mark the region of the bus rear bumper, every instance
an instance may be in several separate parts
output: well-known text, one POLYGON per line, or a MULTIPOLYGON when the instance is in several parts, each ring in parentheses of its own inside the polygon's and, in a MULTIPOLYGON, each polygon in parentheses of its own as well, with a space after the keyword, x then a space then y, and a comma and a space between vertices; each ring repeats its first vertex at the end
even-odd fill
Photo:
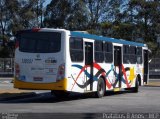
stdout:
POLYGON ((21 81, 16 78, 14 78, 14 88, 22 89, 26 89, 33 90, 31 89, 36 90, 67 90, 67 79, 65 78, 57 82, 47 83, 34 83, 21 81))

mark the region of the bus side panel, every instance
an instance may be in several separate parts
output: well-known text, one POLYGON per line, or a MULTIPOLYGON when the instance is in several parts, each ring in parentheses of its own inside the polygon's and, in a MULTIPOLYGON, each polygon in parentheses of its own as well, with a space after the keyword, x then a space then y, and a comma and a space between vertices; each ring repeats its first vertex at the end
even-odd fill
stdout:
POLYGON ((93 82, 93 91, 97 91, 97 84, 100 77, 104 77, 103 78, 105 81, 106 87, 106 91, 108 90, 112 90, 113 88, 113 86, 115 82, 115 78, 113 68, 113 64, 109 63, 111 64, 107 63, 109 64, 105 63, 94 63, 94 69, 93 73, 94 71, 93 82))
POLYGON ((102 77, 104 78, 106 85, 106 90, 111 90, 113 89, 113 85, 115 85, 116 81, 115 81, 116 79, 114 75, 113 66, 113 64, 98 63, 94 63, 93 68, 93 86, 92 90, 89 89, 90 85, 88 81, 90 80, 86 80, 87 75, 89 78, 89 73, 87 71, 85 67, 86 67, 88 66, 83 66, 83 63, 78 63, 76 64, 72 64, 70 78, 68 81, 68 88, 69 88, 68 90, 75 92, 93 91, 97 91, 97 85, 99 77, 103 76, 102 77))
POLYGON ((68 74, 69 79, 68 80, 68 90, 74 92, 84 92, 84 91, 86 87, 85 82, 84 78, 85 80, 85 76, 84 71, 85 70, 83 66, 85 65, 82 63, 71 63, 71 66, 68 67, 70 67, 69 71, 70 71, 68 74))
POLYGON ((106 86, 106 90, 112 90, 116 79, 114 74, 113 65, 112 63, 106 63, 102 64, 102 67, 105 71, 105 80, 106 86))
POLYGON ((121 88, 126 88, 135 87, 136 78, 140 77, 139 78, 139 83, 142 83, 139 85, 143 85, 143 78, 142 80, 143 76, 143 65, 141 64, 123 64, 123 66, 122 70, 123 76, 121 80, 122 81, 122 85, 121 88))
POLYGON ((84 70, 81 68, 84 67, 84 61, 80 63, 78 62, 73 62, 71 61, 70 46, 70 32, 65 32, 67 33, 66 35, 66 39, 67 39, 65 44, 67 45, 65 45, 66 49, 66 58, 65 56, 66 60, 65 58, 66 66, 66 72, 65 70, 67 81, 67 91, 76 92, 84 92, 84 86, 83 88, 84 82, 84 70))

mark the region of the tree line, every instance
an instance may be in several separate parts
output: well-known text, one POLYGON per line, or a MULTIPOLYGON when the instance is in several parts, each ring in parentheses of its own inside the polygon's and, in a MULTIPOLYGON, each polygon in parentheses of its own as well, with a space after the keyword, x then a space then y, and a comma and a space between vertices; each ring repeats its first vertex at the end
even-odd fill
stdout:
POLYGON ((158 54, 159 46, 157 40, 160 36, 160 2, 159 0, 52 0, 45 6, 45 0, 0 0, 0 39, 2 39, 2 45, 0 48, 0 57, 8 57, 9 51, 13 53, 14 47, 10 48, 13 44, 6 45, 9 40, 9 34, 15 35, 17 31, 24 29, 29 29, 35 27, 60 28, 71 30, 79 30, 88 31, 89 33, 122 39, 126 39, 126 40, 142 42, 147 44, 154 54, 158 54), (6 49, 10 49, 7 54, 6 49))

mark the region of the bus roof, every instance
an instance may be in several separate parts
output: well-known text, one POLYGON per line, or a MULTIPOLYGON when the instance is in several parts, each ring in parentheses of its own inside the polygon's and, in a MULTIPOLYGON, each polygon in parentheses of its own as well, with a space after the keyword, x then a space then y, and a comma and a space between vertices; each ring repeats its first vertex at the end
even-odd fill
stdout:
POLYGON ((146 47, 146 44, 136 42, 128 41, 121 39, 110 38, 106 37, 100 36, 89 34, 78 32, 72 31, 71 34, 71 36, 85 38, 97 40, 100 40, 110 42, 122 44, 127 45, 137 46, 142 47, 146 47))
MULTIPOLYGON (((71 36, 85 38, 97 40, 100 40, 109 42, 122 44, 127 45, 129 45, 141 47, 147 47, 147 45, 145 44, 131 41, 127 41, 122 39, 118 39, 106 37, 94 35, 82 32, 73 31, 69 32, 71 33, 71 36)), ((64 29, 58 29, 44 28, 32 28, 34 29, 23 30, 19 32, 32 32, 45 31, 49 31, 47 30, 51 31, 49 30, 64 31, 68 31, 64 29)))

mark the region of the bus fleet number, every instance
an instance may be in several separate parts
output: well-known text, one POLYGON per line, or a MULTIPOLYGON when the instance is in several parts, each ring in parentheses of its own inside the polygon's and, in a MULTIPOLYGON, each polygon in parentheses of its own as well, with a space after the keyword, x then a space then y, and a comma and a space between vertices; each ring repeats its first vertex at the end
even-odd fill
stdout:
POLYGON ((33 61, 33 59, 22 59, 22 63, 32 63, 33 61))

